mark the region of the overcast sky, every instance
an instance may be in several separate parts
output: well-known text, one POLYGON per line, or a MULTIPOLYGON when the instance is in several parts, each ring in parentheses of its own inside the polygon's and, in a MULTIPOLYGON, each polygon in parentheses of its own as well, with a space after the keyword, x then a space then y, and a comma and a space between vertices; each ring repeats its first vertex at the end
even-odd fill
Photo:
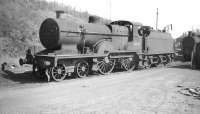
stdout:
MULTIPOLYGON (((56 1, 67 5, 71 5, 72 7, 76 7, 77 10, 86 11, 87 11, 92 14, 98 15, 105 18, 110 18, 110 1, 111 3, 111 19, 113 20, 117 20, 121 19, 131 21, 140 22, 144 24, 142 25, 147 25, 151 26, 155 28, 156 18, 156 10, 158 7, 159 11, 158 28, 162 30, 165 25, 172 24, 173 26, 173 31, 171 32, 173 37, 175 38, 179 36, 184 32, 190 30, 192 30, 192 28, 200 28, 200 13, 199 15, 200 7, 200 0, 54 0, 56 1)), ((53 0, 47 0, 50 1, 55 1, 53 0)))

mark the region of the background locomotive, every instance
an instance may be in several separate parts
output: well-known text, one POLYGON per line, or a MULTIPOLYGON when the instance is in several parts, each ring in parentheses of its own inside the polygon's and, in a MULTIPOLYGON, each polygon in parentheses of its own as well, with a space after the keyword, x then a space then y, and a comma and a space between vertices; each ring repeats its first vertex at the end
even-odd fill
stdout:
POLYGON ((184 58, 181 60, 186 61, 191 61, 191 67, 194 68, 200 68, 200 32, 188 31, 188 32, 183 34, 183 35, 176 39, 174 46, 175 46, 175 51, 178 56, 184 58))
POLYGON ((183 60, 186 61, 190 61, 191 59, 192 52, 195 42, 194 35, 195 33, 191 31, 188 31, 188 32, 184 34, 178 38, 176 39, 175 44, 175 50, 178 55, 179 56, 183 57, 183 60))
POLYGON ((152 28, 148 26, 143 26, 132 23, 128 21, 114 21, 107 25, 96 23, 98 19, 94 17, 89 17, 89 23, 85 23, 71 22, 67 21, 63 18, 59 18, 61 13, 64 12, 57 11, 57 19, 49 18, 43 21, 41 25, 39 34, 41 43, 46 49, 42 51, 37 53, 33 56, 29 53, 25 59, 20 59, 20 63, 21 65, 26 63, 33 64, 33 73, 40 73, 41 76, 45 75, 48 77, 48 81, 52 78, 57 81, 63 80, 66 76, 70 76, 73 74, 78 77, 83 77, 87 76, 90 71, 96 71, 102 74, 107 74, 113 71, 114 68, 120 68, 128 71, 136 69, 139 65, 144 67, 148 67, 155 66, 161 64, 166 64, 172 61, 174 57, 174 50, 173 45, 174 41, 169 33, 162 31, 157 31, 152 28))

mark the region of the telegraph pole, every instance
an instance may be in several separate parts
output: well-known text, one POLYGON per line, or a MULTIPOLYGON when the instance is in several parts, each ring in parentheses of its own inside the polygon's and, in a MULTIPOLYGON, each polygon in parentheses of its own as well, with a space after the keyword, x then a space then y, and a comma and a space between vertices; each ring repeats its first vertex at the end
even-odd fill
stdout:
POLYGON ((111 0, 109 0, 109 18, 111 21, 111 0))
POLYGON ((158 30, 158 18, 159 12, 158 14, 158 9, 157 7, 156 18, 156 30, 158 30))

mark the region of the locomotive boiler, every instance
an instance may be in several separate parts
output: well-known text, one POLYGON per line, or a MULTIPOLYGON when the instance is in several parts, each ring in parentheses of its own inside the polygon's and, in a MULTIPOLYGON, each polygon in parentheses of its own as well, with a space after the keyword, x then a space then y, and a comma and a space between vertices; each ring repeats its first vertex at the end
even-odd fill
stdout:
MULTIPOLYGON (((48 81, 52 78, 57 81, 61 81, 68 76, 85 77, 91 72, 98 72, 102 74, 107 74, 113 71, 113 69, 119 68, 126 71, 130 71, 135 69, 139 66, 146 67, 144 68, 155 66, 162 64, 164 65, 169 63, 174 59, 174 54, 173 45, 174 41, 170 34, 164 31, 158 31, 148 26, 144 26, 135 24, 131 22, 122 20, 112 22, 106 25, 105 24, 95 23, 98 18, 92 17, 89 18, 89 23, 70 22, 63 18, 49 18, 43 21, 41 25, 39 34, 41 43, 46 49, 35 54, 32 59, 25 59, 27 60, 20 59, 21 64, 27 63, 31 63, 33 66, 33 73, 39 73, 39 75, 47 77, 48 81)), ((59 17, 59 12, 57 12, 57 17, 59 17)))

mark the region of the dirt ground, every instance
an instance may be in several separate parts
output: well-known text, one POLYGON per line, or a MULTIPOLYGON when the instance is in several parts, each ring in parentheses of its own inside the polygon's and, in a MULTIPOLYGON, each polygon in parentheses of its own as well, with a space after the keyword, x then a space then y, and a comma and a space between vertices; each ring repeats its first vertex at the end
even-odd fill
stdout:
POLYGON ((61 82, 53 82, 47 83, 32 77, 29 71, 32 67, 28 66, 20 67, 18 66, 13 66, 12 70, 0 71, 0 114, 200 114, 200 97, 189 94, 185 94, 181 91, 185 88, 189 88, 200 87, 200 70, 191 70, 188 63, 176 62, 170 66, 141 70, 130 72, 119 72, 104 76, 100 75, 93 75, 87 78, 79 79, 67 79, 61 82))

